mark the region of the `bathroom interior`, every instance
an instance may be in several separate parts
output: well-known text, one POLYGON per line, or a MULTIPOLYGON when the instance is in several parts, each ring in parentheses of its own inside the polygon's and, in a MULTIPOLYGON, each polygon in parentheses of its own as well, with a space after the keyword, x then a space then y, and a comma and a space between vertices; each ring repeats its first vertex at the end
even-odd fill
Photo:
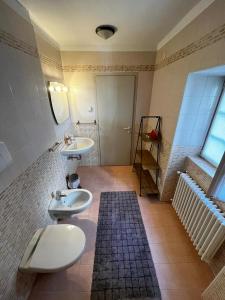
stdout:
POLYGON ((225 80, 225 0, 114 0, 57 0, 0 0, 0 238, 0 299, 59 300, 115 300, 119 299, 208 300, 225 300, 225 80))

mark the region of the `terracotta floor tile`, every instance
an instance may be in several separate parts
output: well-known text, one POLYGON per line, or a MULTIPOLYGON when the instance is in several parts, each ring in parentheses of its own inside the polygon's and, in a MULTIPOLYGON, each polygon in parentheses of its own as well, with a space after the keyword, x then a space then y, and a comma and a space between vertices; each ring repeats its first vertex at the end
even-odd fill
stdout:
POLYGON ((82 292, 72 291, 69 291, 65 292, 39 292, 34 295, 30 294, 30 299, 37 300, 90 300, 90 292, 82 292))
MULTIPOLYGON (((69 280, 68 279, 68 275, 67 271, 61 271, 63 272, 59 272, 50 274, 38 274, 37 279, 33 288, 34 291, 49 292, 58 292, 65 291, 69 290, 70 286, 69 280)), ((72 266, 75 268, 78 266, 76 265, 72 266)))
POLYGON ((170 263, 168 255, 167 257, 166 247, 163 246, 166 244, 160 243, 151 243, 150 246, 150 248, 152 256, 154 263, 170 263))
POLYGON ((197 252, 194 248, 189 240, 187 242, 179 243, 180 242, 171 243, 167 243, 167 253, 169 258, 169 262, 173 263, 182 262, 199 262, 200 258, 197 253, 197 252))
POLYGON ((98 216, 99 208, 100 201, 95 201, 95 203, 94 201, 92 205, 89 209, 90 216, 91 215, 98 216))
POLYGON ((143 209, 141 209, 142 214, 144 223, 150 227, 159 227, 163 225, 162 222, 162 216, 158 214, 150 214, 148 211, 147 213, 145 208, 143 209))
POLYGON ((159 213, 159 214, 164 211, 169 211, 169 213, 172 209, 171 208, 171 204, 170 204, 167 202, 159 202, 155 197, 153 198, 147 197, 141 196, 143 197, 138 196, 139 203, 141 207, 143 207, 148 208, 150 213, 159 213))
POLYGON ((164 230, 164 240, 167 242, 171 242, 173 241, 182 243, 188 241, 189 239, 188 235, 187 234, 182 227, 178 227, 173 225, 169 225, 167 226, 163 226, 164 230))
POLYGON ((93 265, 94 263, 95 249, 91 249, 93 250, 85 251, 83 254, 80 260, 80 264, 83 265, 93 265))
POLYGON ((199 257, 197 253, 189 241, 187 241, 182 243, 178 242, 166 242, 151 244, 150 245, 151 250, 153 258, 155 263, 176 263, 185 262, 183 263, 192 262, 197 262, 199 261, 199 257))
POLYGON ((176 289, 174 290, 161 290, 162 300, 201 300, 201 296, 202 290, 200 289, 176 289))
POLYGON ((181 263, 159 264, 157 263, 155 264, 157 276, 159 281, 160 288, 163 289, 203 289, 207 287, 209 283, 213 278, 212 274, 209 270, 207 266, 206 266, 200 262, 196 263, 181 263))
POLYGON ((150 244, 156 244, 161 243, 165 241, 165 231, 163 227, 157 227, 145 226, 145 228, 148 240, 150 244))
POLYGON ((148 224, 145 224, 145 227, 149 242, 152 243, 174 242, 178 242, 181 243, 186 242, 188 241, 188 237, 183 229, 175 226, 152 226, 148 224))
POLYGON ((155 267, 160 289, 178 289, 180 283, 178 280, 179 277, 176 271, 175 266, 174 264, 159 264, 155 263, 155 267))
POLYGON ((68 278, 72 275, 70 274, 74 275, 78 275, 80 270, 80 261, 79 261, 67 269, 65 271, 67 275, 67 279, 68 278))
POLYGON ((71 273, 69 277, 70 284, 70 288, 72 291, 83 292, 90 292, 91 290, 92 276, 93 266, 91 265, 80 265, 79 268, 79 273, 73 274, 71 273))
MULTIPOLYGON (((90 300, 91 293, 89 292, 76 292, 74 293, 73 291, 73 297, 72 299, 74 300, 76 299, 79 300, 77 299, 82 300, 90 300)), ((64 300, 67 300, 65 297, 64 300)))

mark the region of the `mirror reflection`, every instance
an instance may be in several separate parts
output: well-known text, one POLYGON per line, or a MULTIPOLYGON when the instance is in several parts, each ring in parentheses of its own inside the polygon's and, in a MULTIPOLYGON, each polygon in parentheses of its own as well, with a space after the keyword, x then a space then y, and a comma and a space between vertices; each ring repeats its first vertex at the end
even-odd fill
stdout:
POLYGON ((48 93, 52 111, 55 120, 57 124, 61 124, 66 121, 69 117, 69 108, 67 95, 68 89, 64 84, 57 82, 48 82, 48 93))

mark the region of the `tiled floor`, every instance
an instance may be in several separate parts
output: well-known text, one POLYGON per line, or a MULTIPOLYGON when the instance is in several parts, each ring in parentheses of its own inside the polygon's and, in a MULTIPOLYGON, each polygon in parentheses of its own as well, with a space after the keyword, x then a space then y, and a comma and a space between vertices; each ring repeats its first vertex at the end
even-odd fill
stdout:
MULTIPOLYGON (((141 197, 138 198, 154 262, 163 300, 196 300, 201 299, 200 294, 213 278, 208 266, 200 260, 187 235, 179 221, 173 209, 169 203, 161 203, 152 199, 141 197)), ((138 182, 135 173, 132 173, 131 167, 80 167, 78 171, 81 178, 81 183, 83 187, 88 189, 93 193, 94 199, 92 206, 86 211, 63 222, 77 225, 83 229, 87 238, 87 243, 85 252, 79 261, 70 268, 63 272, 52 274, 39 274, 29 300, 86 300, 90 299, 92 271, 94 259, 95 243, 100 193, 103 191, 119 191, 134 190, 138 191, 138 182)))

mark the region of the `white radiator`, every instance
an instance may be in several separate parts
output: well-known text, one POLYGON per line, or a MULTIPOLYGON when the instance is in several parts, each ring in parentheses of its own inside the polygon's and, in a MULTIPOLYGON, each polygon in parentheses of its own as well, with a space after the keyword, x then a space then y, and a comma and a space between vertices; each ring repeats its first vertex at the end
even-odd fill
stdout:
POLYGON ((178 182, 172 203, 173 206, 176 212, 192 241, 202 260, 209 262, 215 254, 225 239, 225 221, 224 214, 220 210, 205 194, 193 179, 187 173, 180 173, 178 182))

